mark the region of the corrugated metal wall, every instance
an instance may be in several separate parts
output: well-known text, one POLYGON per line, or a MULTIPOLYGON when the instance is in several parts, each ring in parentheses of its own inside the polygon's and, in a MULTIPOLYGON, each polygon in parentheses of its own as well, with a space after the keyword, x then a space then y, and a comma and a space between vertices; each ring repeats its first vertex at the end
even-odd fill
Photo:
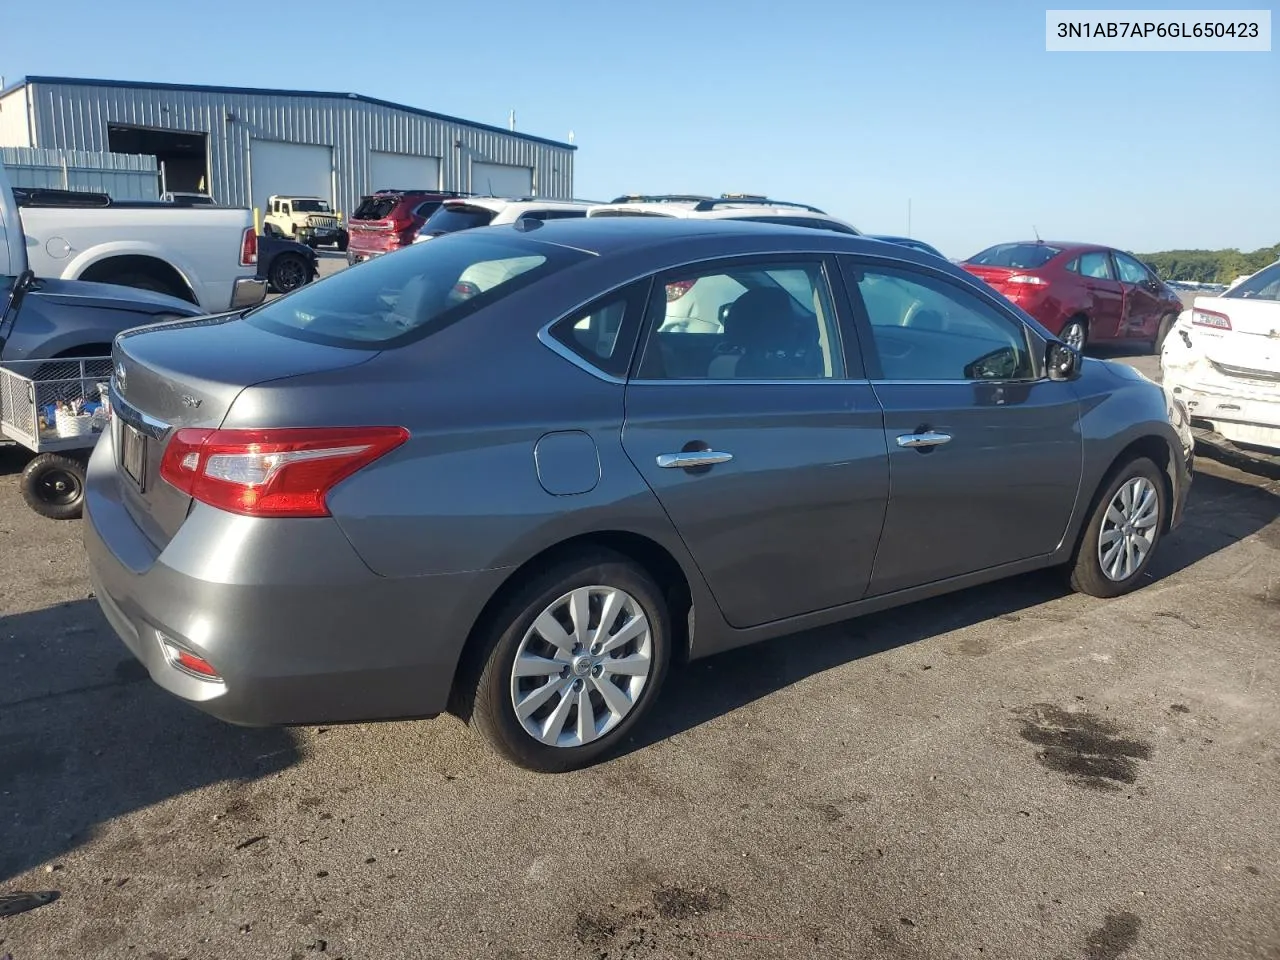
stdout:
POLYGON ((0 147, 0 158, 12 186, 19 187, 81 190, 105 193, 117 200, 159 200, 158 166, 155 157, 133 155, 19 147, 0 147))
POLYGON ((249 139, 260 138, 333 146, 338 209, 349 212, 368 189, 368 157, 371 150, 439 157, 444 189, 468 190, 467 175, 472 160, 533 167, 535 192, 546 199, 572 197, 573 150, 353 99, 67 84, 30 83, 27 88, 34 104, 36 146, 106 152, 109 123, 208 134, 211 193, 220 204, 250 206, 249 139))
POLYGON ((0 146, 25 147, 33 146, 29 129, 27 88, 23 86, 12 90, 0 99, 0 146))

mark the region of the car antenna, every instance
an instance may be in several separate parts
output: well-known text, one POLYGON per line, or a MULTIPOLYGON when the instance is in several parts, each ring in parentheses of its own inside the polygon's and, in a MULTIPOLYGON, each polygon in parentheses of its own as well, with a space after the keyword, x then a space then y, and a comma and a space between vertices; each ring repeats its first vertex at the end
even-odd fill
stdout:
POLYGON ((1042 239, 1041 239, 1035 226, 1033 224, 1033 234, 1035 235, 1037 243, 1043 243, 1042 239))

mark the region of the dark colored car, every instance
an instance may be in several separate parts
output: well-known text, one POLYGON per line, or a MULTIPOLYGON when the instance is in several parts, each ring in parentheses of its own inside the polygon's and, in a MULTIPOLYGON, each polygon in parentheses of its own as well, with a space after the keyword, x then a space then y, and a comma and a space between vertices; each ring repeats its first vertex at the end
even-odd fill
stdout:
POLYGON ((411 245, 423 223, 446 199, 469 196, 455 191, 426 190, 392 190, 388 189, 363 197, 356 210, 348 219, 348 234, 347 260, 350 265, 411 245))
POLYGON ((318 273, 318 256, 314 248, 305 243, 277 236, 263 234, 258 239, 257 277, 267 280, 269 289, 279 293, 287 293, 314 280, 318 273))
POLYGON ((905 246, 946 260, 938 250, 925 242, 906 237, 890 235, 875 235, 870 238, 905 246))
POLYGON ((122 335, 114 348, 113 425, 88 467, 85 536, 96 597, 111 624, 159 685, 215 716, 252 725, 422 717, 453 708, 514 762, 545 771, 583 766, 626 739, 655 699, 671 664, 1038 568, 1062 567, 1078 590, 1107 598, 1139 588, 1162 536, 1180 521, 1190 482, 1190 434, 1158 386, 1125 366, 1081 357, 1024 313, 952 264, 905 248, 830 231, 726 221, 644 217, 560 220, 455 232, 334 276, 246 313, 122 335))
POLYGON ((1038 320, 1048 330, 1079 351, 1088 343, 1147 341, 1156 353, 1184 307, 1176 292, 1133 256, 1112 248, 1087 244, 1036 241, 997 244, 984 250, 960 264, 965 270, 980 278, 1038 320))

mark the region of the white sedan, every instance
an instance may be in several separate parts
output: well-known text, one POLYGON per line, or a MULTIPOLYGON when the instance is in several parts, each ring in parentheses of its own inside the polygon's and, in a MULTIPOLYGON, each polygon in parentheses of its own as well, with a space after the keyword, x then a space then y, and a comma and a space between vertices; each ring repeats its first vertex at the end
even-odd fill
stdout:
POLYGON ((1206 423, 1228 441, 1280 451, 1280 260, 1215 296, 1197 296, 1191 308, 1183 312, 1163 346, 1161 360, 1165 388, 1184 405, 1192 420, 1206 423))

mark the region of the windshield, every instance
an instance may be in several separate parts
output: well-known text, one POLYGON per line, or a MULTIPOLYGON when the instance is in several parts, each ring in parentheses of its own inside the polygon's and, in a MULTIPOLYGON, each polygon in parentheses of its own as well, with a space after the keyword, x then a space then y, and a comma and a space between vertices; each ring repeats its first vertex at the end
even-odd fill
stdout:
POLYGON ((1221 295, 1225 298, 1235 298, 1280 301, 1280 260, 1234 287, 1221 295))
POLYGON ((330 209, 327 201, 316 199, 294 199, 292 202, 292 209, 294 213, 303 212, 307 213, 320 212, 329 212, 330 209))
POLYGON ((489 225, 495 215, 493 211, 479 206, 445 204, 439 207, 425 222, 419 232, 424 236, 434 236, 489 225))
POLYGON ((381 349, 398 346, 431 333, 591 255, 579 251, 525 240, 463 234, 407 248, 391 256, 379 257, 255 309, 246 315, 246 322, 279 334, 336 346, 381 349))
POLYGON ((1042 266, 1060 253, 1061 249, 1038 243, 1009 243, 990 247, 973 256, 966 262, 975 265, 1006 267, 1020 269, 1033 269, 1042 266))

